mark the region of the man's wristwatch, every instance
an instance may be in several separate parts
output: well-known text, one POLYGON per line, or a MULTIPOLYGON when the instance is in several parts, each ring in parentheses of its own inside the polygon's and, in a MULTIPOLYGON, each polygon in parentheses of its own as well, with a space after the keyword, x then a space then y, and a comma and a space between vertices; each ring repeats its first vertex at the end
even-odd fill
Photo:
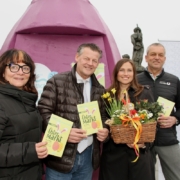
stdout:
POLYGON ((179 123, 178 119, 176 117, 176 123, 174 124, 178 125, 179 123))

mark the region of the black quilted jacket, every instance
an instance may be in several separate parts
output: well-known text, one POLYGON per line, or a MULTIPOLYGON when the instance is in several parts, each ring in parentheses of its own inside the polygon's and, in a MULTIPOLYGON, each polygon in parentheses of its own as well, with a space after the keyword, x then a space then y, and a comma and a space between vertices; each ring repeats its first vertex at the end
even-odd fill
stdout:
MULTIPOLYGON (((78 104, 82 104, 84 102, 83 95, 83 83, 78 84, 75 74, 76 70, 76 64, 71 71, 66 72, 56 75, 49 80, 44 88, 44 89, 38 104, 38 107, 43 118, 43 129, 45 132, 50 117, 52 113, 69 120, 73 122, 73 128, 80 128, 80 122, 77 107, 78 104)), ((57 171, 65 173, 69 172, 72 168, 74 163, 75 157, 77 150, 77 143, 67 143, 63 154, 62 158, 57 157, 49 155, 45 160, 45 165, 57 171)), ((103 86, 99 84, 94 74, 91 77, 92 82, 91 95, 91 101, 98 100, 99 106, 101 112, 102 120, 105 121, 106 119, 105 107, 102 100, 101 96, 105 91, 103 86)), ((96 133, 93 136, 93 154, 92 161, 94 169, 97 169, 99 165, 100 148, 99 143, 96 137, 96 133)))
POLYGON ((20 90, 15 87, 8 84, 0 84, 0 180, 40 180, 42 176, 42 165, 40 161, 37 156, 35 148, 35 143, 41 141, 41 135, 42 137, 41 129, 42 119, 35 105, 37 99, 37 95, 20 90))

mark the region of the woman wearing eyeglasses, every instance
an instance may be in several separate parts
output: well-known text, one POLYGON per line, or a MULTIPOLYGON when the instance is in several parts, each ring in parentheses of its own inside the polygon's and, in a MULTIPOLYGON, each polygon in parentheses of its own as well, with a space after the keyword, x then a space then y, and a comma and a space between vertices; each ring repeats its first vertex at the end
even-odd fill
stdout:
POLYGON ((41 159, 47 156, 46 142, 41 142, 41 124, 42 120, 40 115, 37 109, 35 104, 37 99, 37 91, 34 85, 35 77, 34 70, 35 72, 35 67, 34 63, 29 55, 23 51, 14 49, 4 52, 0 57, 0 179, 7 180, 11 179, 22 180, 40 180, 42 176, 42 168, 41 159))

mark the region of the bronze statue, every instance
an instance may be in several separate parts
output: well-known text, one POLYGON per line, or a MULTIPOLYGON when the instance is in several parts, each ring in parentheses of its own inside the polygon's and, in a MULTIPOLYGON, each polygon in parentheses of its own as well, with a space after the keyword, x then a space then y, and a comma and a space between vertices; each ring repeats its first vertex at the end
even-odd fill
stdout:
POLYGON ((122 58, 129 59, 130 59, 130 56, 128 54, 124 54, 123 56, 122 54, 122 58))
POLYGON ((136 68, 137 71, 143 71, 144 69, 143 65, 142 67, 141 65, 143 58, 144 49, 143 42, 143 36, 140 28, 137 26, 134 30, 134 34, 131 35, 131 41, 133 45, 133 51, 132 60, 134 61, 136 68))

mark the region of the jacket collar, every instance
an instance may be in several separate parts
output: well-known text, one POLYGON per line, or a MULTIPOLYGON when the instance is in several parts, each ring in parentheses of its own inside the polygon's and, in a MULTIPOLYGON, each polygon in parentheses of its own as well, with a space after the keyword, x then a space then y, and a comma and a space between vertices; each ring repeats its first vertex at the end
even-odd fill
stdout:
POLYGON ((37 95, 33 93, 30 93, 26 91, 24 91, 20 89, 16 88, 16 87, 9 84, 0 84, 0 93, 6 95, 11 96, 11 97, 16 99, 24 103, 25 104, 34 105, 37 99, 37 95))
MULTIPOLYGON (((151 77, 152 78, 149 71, 148 70, 147 66, 145 70, 144 69, 145 74, 151 77)), ((164 69, 164 67, 161 72, 158 76, 157 78, 159 78, 163 76, 165 72, 164 69)))

